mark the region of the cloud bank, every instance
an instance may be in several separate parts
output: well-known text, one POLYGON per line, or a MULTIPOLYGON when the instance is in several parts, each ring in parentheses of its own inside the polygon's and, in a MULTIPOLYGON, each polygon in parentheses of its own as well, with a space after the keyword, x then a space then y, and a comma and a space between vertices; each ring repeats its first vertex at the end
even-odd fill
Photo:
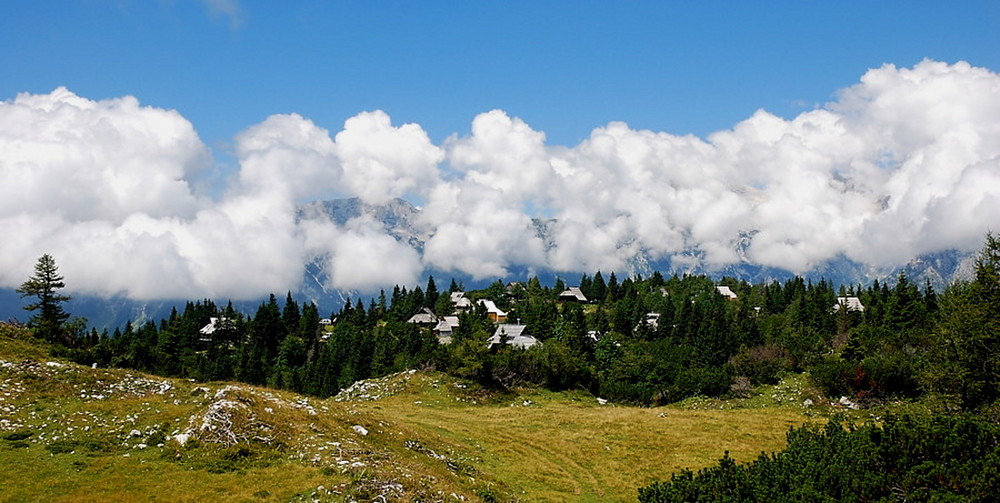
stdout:
POLYGON ((414 284, 426 268, 488 278, 502 277, 512 265, 568 272, 621 271, 636 254, 685 264, 694 249, 708 269, 741 261, 734 248, 741 236, 753 235, 746 257, 751 262, 802 273, 838 255, 876 266, 898 265, 917 255, 949 248, 975 249, 1000 212, 1000 75, 987 69, 926 60, 909 69, 888 65, 867 71, 856 85, 839 91, 835 101, 787 120, 762 110, 731 128, 702 138, 636 129, 617 121, 598 128, 576 146, 547 145, 544 133, 498 109, 474 117, 470 136, 454 135, 436 146, 418 124, 395 125, 382 110, 351 116, 335 134, 297 114, 273 115, 234 138, 237 168, 217 196, 202 193, 192 181, 214 162, 191 122, 176 112, 141 105, 133 96, 95 102, 61 88, 44 95, 20 94, 0 107, 0 287, 17 287, 30 273, 38 255, 52 253, 73 292, 140 299, 216 297, 242 299, 298 287, 305 264, 318 259, 330 273, 329 287, 367 291, 395 284, 414 284), (421 253, 392 238, 381 223, 365 216, 340 225, 316 214, 297 219, 295 210, 305 201, 353 196, 373 205, 403 198, 422 205, 417 224, 428 238, 421 253), (531 220, 545 218, 548 234, 544 241, 531 220))

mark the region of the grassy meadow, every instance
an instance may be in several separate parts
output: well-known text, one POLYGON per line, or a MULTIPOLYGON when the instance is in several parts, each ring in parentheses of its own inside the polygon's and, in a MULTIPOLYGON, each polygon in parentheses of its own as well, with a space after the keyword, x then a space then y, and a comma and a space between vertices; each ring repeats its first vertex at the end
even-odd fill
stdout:
POLYGON ((726 450, 737 460, 751 460, 761 452, 782 449, 788 428, 810 420, 799 408, 781 407, 722 409, 717 407, 701 409, 680 406, 644 408, 599 404, 595 398, 582 393, 531 392, 486 398, 486 403, 476 403, 445 376, 419 375, 407 391, 381 400, 360 404, 355 407, 400 425, 421 438, 473 459, 476 469, 494 476, 514 495, 529 501, 634 501, 636 487, 649 483, 679 469, 705 466, 718 460, 726 450))
POLYGON ((586 393, 521 390, 501 394, 487 392, 442 373, 410 371, 358 384, 327 401, 253 386, 168 379, 121 370, 83 367, 51 359, 39 345, 9 330, 0 337, 0 470, 0 501, 375 501, 635 501, 637 488, 683 468, 698 468, 714 463, 727 451, 738 461, 749 461, 763 451, 782 449, 789 427, 811 421, 824 421, 826 411, 802 407, 804 380, 791 379, 739 401, 690 400, 668 407, 642 408, 603 403, 586 393))

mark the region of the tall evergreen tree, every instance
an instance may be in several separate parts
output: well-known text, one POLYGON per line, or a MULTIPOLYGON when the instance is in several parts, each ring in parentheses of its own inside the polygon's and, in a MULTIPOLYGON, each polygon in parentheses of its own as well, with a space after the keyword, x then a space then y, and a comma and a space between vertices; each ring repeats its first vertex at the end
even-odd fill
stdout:
POLYGON ((38 260, 34 269, 35 273, 16 290, 23 297, 37 297, 38 301, 23 307, 27 311, 38 312, 31 319, 29 323, 35 330, 36 335, 53 342, 72 342, 62 340, 63 333, 62 325, 70 316, 62 309, 62 303, 71 300, 69 296, 58 294, 56 291, 65 287, 64 278, 58 272, 58 268, 52 256, 44 253, 38 260))
POLYGON ((958 394, 965 409, 973 410, 1000 400, 1000 239, 991 233, 986 236, 986 243, 976 260, 976 275, 972 283, 952 285, 942 297, 942 321, 936 354, 939 360, 936 386, 958 394))
POLYGON ((422 306, 433 310, 435 306, 438 299, 438 290, 435 282, 433 276, 429 276, 428 281, 426 287, 425 295, 425 299, 422 306))
POLYGON ((594 276, 591 285, 591 292, 592 296, 587 297, 597 304, 603 301, 607 293, 607 286, 600 271, 598 271, 594 276))
POLYGON ((929 279, 925 281, 924 295, 923 297, 926 313, 932 317, 936 315, 938 310, 938 301, 937 294, 929 279))
POLYGON ((317 306, 314 303, 310 302, 303 305, 298 332, 299 336, 304 340, 307 350, 307 354, 311 354, 313 351, 318 339, 320 326, 320 319, 317 306))
POLYGON ((579 288, 583 294, 588 300, 593 301, 592 282, 591 278, 587 274, 583 274, 579 284, 579 288))
POLYGON ((377 308, 380 317, 386 314, 388 309, 388 303, 384 289, 381 289, 379 294, 377 308))
POLYGON ((282 312, 282 318, 285 328, 285 334, 295 334, 298 330, 301 313, 298 305, 293 298, 290 291, 287 294, 284 306, 282 312))
POLYGON ((614 272, 611 272, 607 284, 607 300, 613 302, 619 300, 621 295, 621 290, 616 276, 614 272))
POLYGON ((240 347, 236 375, 239 380, 253 384, 265 384, 277 357, 279 347, 285 336, 285 328, 275 296, 271 294, 268 302, 260 305, 255 316, 250 324, 248 341, 240 347))

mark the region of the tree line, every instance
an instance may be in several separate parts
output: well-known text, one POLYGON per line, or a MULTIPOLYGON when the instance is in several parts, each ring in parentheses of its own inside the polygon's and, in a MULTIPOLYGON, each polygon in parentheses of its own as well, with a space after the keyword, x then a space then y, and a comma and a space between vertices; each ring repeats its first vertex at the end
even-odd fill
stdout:
POLYGON ((423 288, 396 287, 365 303, 360 298, 329 315, 327 325, 313 303, 296 301, 289 292, 282 303, 272 294, 252 316, 208 300, 192 301, 163 320, 116 328, 112 334, 65 323, 68 317, 58 306, 67 298, 56 293, 64 284, 50 255, 41 257, 34 276, 18 290, 39 300, 25 308, 39 312, 30 322, 38 334, 58 344, 68 356, 80 363, 132 368, 162 375, 206 380, 234 380, 326 397, 358 380, 412 368, 440 369, 496 390, 525 384, 559 390, 579 387, 614 401, 644 405, 669 403, 691 396, 730 396, 748 392, 756 385, 777 382, 784 372, 808 372, 819 387, 830 396, 848 395, 859 401, 914 397, 930 392, 952 397, 956 408, 972 410, 997 401, 1000 357, 996 341, 1000 320, 1000 242, 990 233, 977 260, 975 278, 937 292, 928 284, 916 285, 901 273, 893 283, 876 281, 868 286, 813 282, 800 277, 752 285, 739 279, 684 275, 617 278, 616 274, 583 274, 578 283, 587 303, 559 300, 566 285, 561 279, 548 287, 535 278, 523 283, 494 282, 486 288, 464 293, 477 307, 460 313, 450 344, 440 344, 430 329, 406 321, 423 308, 442 316, 454 314, 450 295, 463 289, 454 281, 440 292, 432 276, 423 288), (482 306, 474 302, 489 298, 542 343, 526 350, 485 344, 495 329, 482 306), (864 311, 837 303, 856 296, 864 311), (718 286, 728 287, 736 299, 720 295, 718 286), (212 332, 201 333, 215 319, 212 332))

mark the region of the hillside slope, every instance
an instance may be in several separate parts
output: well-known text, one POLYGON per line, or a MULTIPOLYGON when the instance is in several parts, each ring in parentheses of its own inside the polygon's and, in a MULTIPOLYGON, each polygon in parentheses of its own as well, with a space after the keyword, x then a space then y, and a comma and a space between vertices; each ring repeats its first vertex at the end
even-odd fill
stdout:
POLYGON ((252 386, 161 378, 122 370, 83 367, 54 359, 24 331, 4 325, 0 331, 0 463, 7 468, 0 475, 0 500, 93 501, 369 501, 475 501, 634 501, 637 488, 678 469, 707 466, 728 450, 734 458, 749 460, 761 451, 782 448, 788 427, 808 420, 799 407, 728 410, 691 410, 679 407, 649 409, 603 405, 587 394, 534 392, 502 395, 485 393, 443 374, 411 371, 356 384, 333 399, 321 400, 252 386))

